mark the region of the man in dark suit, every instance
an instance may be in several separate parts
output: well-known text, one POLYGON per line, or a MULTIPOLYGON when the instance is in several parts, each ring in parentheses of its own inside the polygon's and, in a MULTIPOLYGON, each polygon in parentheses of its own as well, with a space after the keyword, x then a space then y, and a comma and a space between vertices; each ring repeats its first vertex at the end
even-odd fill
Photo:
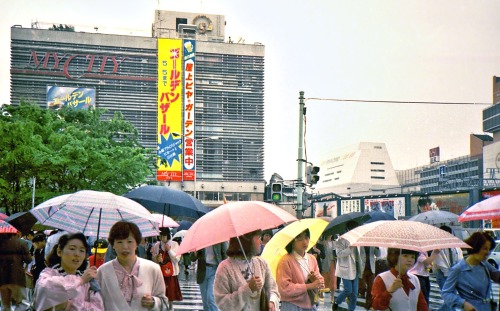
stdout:
POLYGON ((221 261, 227 258, 226 251, 229 244, 226 242, 210 246, 202 250, 193 253, 193 261, 197 259, 197 282, 199 285, 203 303, 203 310, 207 311, 218 311, 219 309, 215 303, 213 290, 216 270, 221 261))

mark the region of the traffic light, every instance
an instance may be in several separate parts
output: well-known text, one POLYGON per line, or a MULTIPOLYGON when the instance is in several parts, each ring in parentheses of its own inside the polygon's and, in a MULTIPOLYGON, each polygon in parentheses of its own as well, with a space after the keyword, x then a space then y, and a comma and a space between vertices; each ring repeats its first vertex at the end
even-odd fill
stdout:
POLYGON ((282 183, 272 183, 271 188, 271 195, 272 201, 277 202, 281 202, 282 200, 282 183))
POLYGON ((318 166, 314 166, 311 164, 307 166, 307 170, 306 175, 307 184, 313 185, 317 183, 318 182, 320 178, 317 174, 319 173, 320 169, 318 166))

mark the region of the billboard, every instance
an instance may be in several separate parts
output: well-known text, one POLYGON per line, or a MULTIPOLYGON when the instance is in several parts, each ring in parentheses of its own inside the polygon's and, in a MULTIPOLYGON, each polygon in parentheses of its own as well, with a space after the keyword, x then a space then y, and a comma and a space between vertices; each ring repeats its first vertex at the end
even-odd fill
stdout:
POLYGON ((430 164, 432 164, 436 162, 440 162, 440 147, 436 147, 429 150, 430 164))
POLYGON ((330 217, 335 218, 337 215, 337 203, 338 202, 335 200, 330 201, 315 202, 314 206, 316 213, 316 217, 330 217), (326 215, 324 212, 326 206, 326 215))
POLYGON ((195 153, 196 149, 195 132, 195 63, 196 41, 194 40, 185 39, 183 42, 184 54, 184 62, 183 66, 184 70, 184 97, 183 105, 184 111, 183 134, 184 139, 183 150, 183 179, 191 181, 195 179, 195 166, 196 162, 195 159, 196 155, 195 153))
POLYGON ((361 200, 359 199, 350 199, 346 200, 344 198, 341 202, 341 215, 353 212, 361 212, 361 200))
POLYGON ((426 198, 430 200, 425 207, 421 208, 421 212, 432 210, 442 210, 451 212, 460 215, 469 205, 470 200, 469 193, 454 193, 450 194, 444 194, 428 195, 424 197, 418 196, 411 196, 411 215, 407 216, 413 216, 418 214, 418 201, 422 198, 426 198))
POLYGON ((183 89, 182 76, 183 52, 182 39, 166 39, 158 38, 158 98, 157 102, 158 108, 157 128, 158 134, 157 165, 157 180, 162 181, 182 181, 182 135, 183 131, 182 120, 182 105, 183 89))
POLYGON ((406 216, 405 205, 405 197, 396 197, 394 198, 372 198, 364 200, 364 206, 365 212, 375 211, 379 211, 384 212, 389 214, 397 219, 401 216, 402 217, 406 216))
POLYGON ((60 109, 64 107, 68 107, 76 109, 87 109, 91 107, 95 109, 95 89, 89 88, 67 87, 51 86, 47 86, 47 108, 50 109, 56 110, 60 109))

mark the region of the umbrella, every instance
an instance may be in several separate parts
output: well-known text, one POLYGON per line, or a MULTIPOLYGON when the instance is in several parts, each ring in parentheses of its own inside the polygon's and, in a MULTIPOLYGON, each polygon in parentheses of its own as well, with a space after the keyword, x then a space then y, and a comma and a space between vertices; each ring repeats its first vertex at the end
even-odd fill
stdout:
POLYGON ((209 209, 203 205, 203 203, 192 196, 182 191, 166 187, 160 186, 146 185, 133 190, 123 195, 126 197, 138 202, 149 210, 172 217, 174 216, 186 218, 197 219, 207 213, 209 209))
POLYGON ((408 219, 410 221, 415 221, 424 223, 432 225, 443 224, 453 225, 454 223, 458 223, 458 215, 450 212, 444 211, 429 211, 418 214, 408 219))
POLYGON ((350 242, 351 246, 373 246, 414 250, 420 252, 425 252, 430 250, 439 249, 460 247, 461 248, 470 248, 470 246, 450 233, 430 225, 418 222, 403 221, 395 220, 393 221, 379 221, 363 225, 353 229, 341 236, 350 242))
POLYGON ((458 219, 459 222, 463 222, 467 221, 478 220, 495 219, 500 218, 500 195, 498 196, 494 196, 487 199, 479 202, 470 207, 461 214, 458 219))
POLYGON ((4 221, 5 220, 0 220, 0 234, 12 233, 14 234, 18 232, 18 230, 10 224, 4 221))
POLYGON ((160 214, 152 214, 153 219, 158 223, 160 228, 164 228, 171 227, 169 228, 179 227, 179 223, 175 222, 173 219, 167 216, 160 214))
POLYGON ((324 235, 329 235, 342 234, 347 231, 346 224, 350 221, 354 221, 361 224, 370 219, 370 218, 367 214, 359 212, 350 212, 352 213, 345 214, 338 216, 331 221, 325 229, 324 235))
POLYGON ((265 246, 261 255, 269 264, 274 277, 276 278, 276 270, 281 257, 287 253, 285 247, 297 236, 306 229, 310 229, 310 239, 307 251, 315 245, 322 234, 325 228, 328 224, 328 222, 322 219, 316 218, 311 218, 307 219, 302 219, 294 222, 288 225, 273 236, 265 246))
POLYGON ((151 213, 142 206, 134 201, 108 192, 102 192, 87 190, 83 190, 75 193, 58 196, 42 203, 31 210, 31 212, 38 220, 41 224, 50 226, 71 232, 81 232, 87 236, 96 236, 97 238, 108 235, 111 227, 114 223, 121 220, 133 222, 138 226, 141 232, 144 237, 159 235, 158 228, 158 224, 153 218, 151 213))
POLYGON ((8 218, 8 215, 5 214, 0 212, 0 220, 4 220, 4 219, 8 218))
POLYGON ((29 212, 20 212, 13 214, 4 220, 19 230, 25 235, 29 233, 29 232, 33 226, 37 221, 37 219, 29 212))
POLYGON ((185 220, 183 220, 179 222, 179 227, 176 229, 180 231, 181 230, 187 230, 192 226, 193 222, 185 220))
POLYGON ((184 253, 200 250, 208 246, 227 241, 233 237, 237 237, 250 232, 261 229, 262 230, 274 228, 282 224, 297 220, 293 215, 274 205, 267 203, 255 201, 237 201, 225 204, 217 208, 203 216, 195 222, 187 232, 177 252, 178 255, 184 253))
POLYGON ((187 232, 187 230, 179 230, 181 231, 177 231, 173 236, 173 238, 179 238, 184 239, 185 236, 187 232))
POLYGON ((371 223, 376 221, 385 220, 397 220, 390 214, 385 212, 379 211, 372 211, 367 213, 367 215, 371 218, 364 223, 371 223))

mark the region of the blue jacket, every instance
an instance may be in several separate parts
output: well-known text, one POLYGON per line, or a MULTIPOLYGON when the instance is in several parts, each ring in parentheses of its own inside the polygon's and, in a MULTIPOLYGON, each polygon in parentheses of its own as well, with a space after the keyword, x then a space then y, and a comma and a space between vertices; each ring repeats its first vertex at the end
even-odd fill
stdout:
POLYGON ((487 262, 483 261, 479 265, 472 267, 466 263, 464 258, 459 263, 452 267, 442 289, 442 296, 447 306, 454 308, 462 308, 465 301, 470 303, 479 311, 491 311, 491 307, 489 301, 491 297, 491 279, 498 283, 500 276, 500 272, 487 262))

